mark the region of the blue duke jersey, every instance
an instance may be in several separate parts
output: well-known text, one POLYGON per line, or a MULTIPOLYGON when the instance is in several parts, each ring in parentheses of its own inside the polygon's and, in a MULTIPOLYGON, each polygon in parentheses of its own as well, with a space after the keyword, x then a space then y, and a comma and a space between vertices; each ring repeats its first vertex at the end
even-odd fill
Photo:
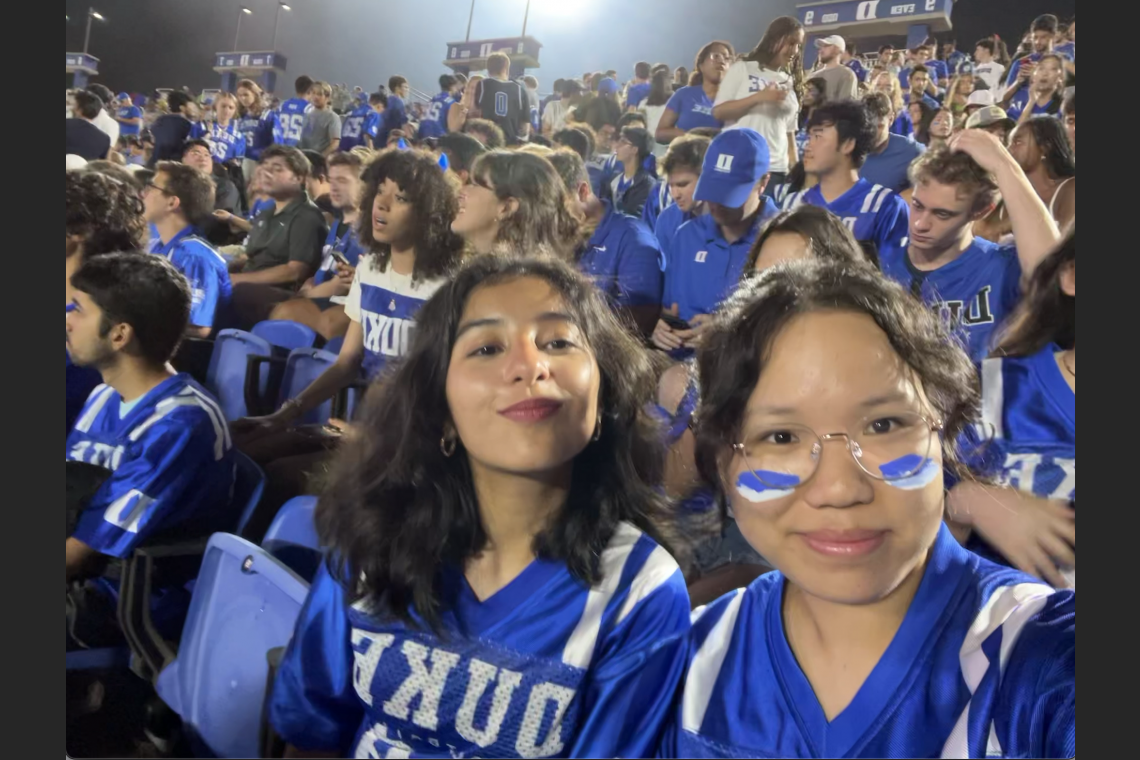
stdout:
POLYGON ((643 209, 641 218, 651 231, 655 231, 658 218, 663 211, 674 204, 667 179, 659 179, 651 190, 643 209))
POLYGON ((204 528, 224 529, 232 495, 235 463, 228 426, 216 401, 187 374, 178 374, 165 380, 135 402, 125 403, 112 387, 100 384, 92 393, 66 441, 65 459, 107 467, 113 473, 94 495, 81 516, 73 536, 100 553, 122 559, 153 535, 193 521, 204 528))
POLYGON ((312 110, 313 106, 308 100, 300 97, 295 97, 281 103, 275 114, 276 123, 273 130, 273 143, 295 147, 300 140, 305 114, 312 110))
POLYGON ((852 233, 857 241, 872 241, 881 249, 888 246, 898 247, 909 234, 909 210, 905 200, 890 189, 860 178, 851 188, 830 203, 824 198, 819 185, 790 195, 784 202, 783 209, 791 210, 803 204, 823 207, 835 214, 852 233))
MULTIPOLYGON (((341 219, 333 219, 323 249, 324 256, 319 269, 314 275, 314 285, 319 285, 327 281, 336 275, 338 262, 333 254, 334 251, 342 255, 353 268, 357 267, 364 249, 360 246, 354 226, 345 224, 341 219)), ((331 300, 335 303, 344 303, 345 297, 334 296, 331 300)))
POLYGON ((369 105, 365 103, 354 109, 343 121, 341 138, 339 150, 347 152, 358 146, 366 145, 365 135, 375 141, 382 117, 369 105))
POLYGON ((389 359, 403 356, 410 346, 415 314, 426 300, 447 281, 445 277, 424 281, 413 281, 413 276, 396 273, 390 263, 382 273, 374 263, 370 253, 359 260, 351 288, 345 304, 345 312, 348 317, 362 326, 364 355, 362 369, 364 376, 370 379, 379 375, 389 359))
POLYGON ((449 93, 441 92, 432 98, 428 106, 426 114, 420 124, 418 135, 420 139, 443 136, 448 133, 447 122, 450 109, 456 101, 449 93))
POLYGON ((620 213, 608 201, 604 201, 605 215, 595 230, 578 262, 579 269, 593 279, 595 283, 609 298, 612 304, 623 306, 660 305, 663 283, 661 265, 662 255, 654 235, 640 219, 620 213))
POLYGON ((407 757, 647 757, 654 751, 684 665, 689 602, 683 577, 671 556, 634 527, 622 523, 601 556, 602 580, 591 589, 570 575, 563 562, 537 559, 505 587, 481 603, 456 567, 441 570, 444 637, 372 614, 366 599, 349 606, 344 586, 322 568, 316 579, 276 678, 269 706, 269 722, 286 741, 301 749, 335 751, 360 758, 407 757))
POLYGON ((275 113, 268 110, 258 115, 248 114, 237 117, 237 128, 245 138, 245 158, 256 161, 260 161, 261 151, 273 143, 273 133, 276 121, 275 113))
POLYGON ((1020 282, 1022 271, 1015 246, 1002 246, 975 236, 972 245, 956 259, 935 270, 923 271, 916 268, 909 258, 906 239, 898 246, 880 247, 879 254, 881 269, 886 275, 899 282, 937 311, 946 323, 958 332, 975 364, 979 364, 989 352, 993 330, 1016 306, 1021 296, 1020 282))
POLYGON ((187 278, 191 292, 190 324, 199 327, 213 327, 220 316, 224 315, 232 297, 232 286, 225 259, 208 242, 197 236, 195 228, 187 226, 165 244, 157 237, 151 239, 148 249, 150 253, 164 256, 187 278))
MULTIPOLYGON (((1029 93, 1028 88, 1023 88, 1012 97, 1007 113, 1009 117, 1016 120, 1019 119, 1029 103, 1029 93)), ((1034 104, 1033 109, 1032 116, 1046 115, 1051 115, 1049 110, 1054 109, 1052 114, 1061 119, 1059 107, 1052 99, 1044 104, 1034 104)))
POLYGON ((786 638, 782 613, 785 577, 776 570, 694 612, 686 678, 675 714, 658 754, 667 757, 1074 757, 1075 753, 1075 594, 1070 590, 1055 590, 1022 573, 989 562, 962 548, 942 525, 918 589, 899 630, 849 705, 828 721, 786 638))
POLYGON ((246 151, 245 135, 240 129, 238 123, 234 120, 224 127, 215 122, 210 124, 205 137, 210 143, 212 156, 215 162, 224 163, 245 157, 246 151))

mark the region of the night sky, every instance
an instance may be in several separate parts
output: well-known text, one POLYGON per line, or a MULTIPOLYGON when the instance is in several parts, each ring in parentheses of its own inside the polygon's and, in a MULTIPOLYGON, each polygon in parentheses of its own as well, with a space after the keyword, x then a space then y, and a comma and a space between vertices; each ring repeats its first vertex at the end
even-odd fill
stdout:
MULTIPOLYGON (((690 67, 698 47, 713 39, 727 39, 741 50, 751 49, 772 17, 794 13, 795 0, 532 0, 527 32, 542 42, 541 68, 533 71, 545 93, 555 78, 577 76, 588 70, 618 69, 624 79, 632 75, 632 63, 640 59, 690 67)), ((464 39, 471 0, 290 0, 293 11, 282 15, 278 47, 288 58, 285 91, 299 74, 373 89, 394 74, 407 76, 415 88, 434 94, 447 42, 464 39)), ((217 87, 221 78, 211 69, 214 52, 232 50, 239 9, 243 4, 255 12, 241 21, 240 49, 265 51, 271 46, 276 0, 67 0, 66 52, 81 51, 88 5, 107 16, 108 23, 94 22, 89 53, 101 59, 101 76, 96 79, 116 91, 148 92, 156 87, 217 87)), ((970 53, 975 40, 995 30, 1013 44, 1037 14, 1050 11, 1064 18, 1075 13, 1075 0, 960 0, 953 14, 959 46, 970 53)), ((471 39, 520 35, 525 0, 476 0, 471 39)))

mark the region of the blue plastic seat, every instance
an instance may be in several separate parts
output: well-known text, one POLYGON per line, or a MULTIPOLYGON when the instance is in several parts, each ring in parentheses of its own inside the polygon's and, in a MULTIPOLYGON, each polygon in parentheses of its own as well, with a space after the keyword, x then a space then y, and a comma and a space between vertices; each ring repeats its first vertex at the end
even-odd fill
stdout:
POLYGON ((207 546, 176 659, 164 668, 156 680, 157 694, 183 719, 183 728, 196 757, 246 758, 259 756, 261 719, 268 675, 267 651, 288 644, 308 590, 308 584, 266 551, 234 535, 216 533, 207 546))
MULTIPOLYGON (((297 348, 289 353, 281 385, 281 392, 279 404, 298 395, 338 359, 336 355, 323 350, 311 348, 297 348)), ((330 418, 333 403, 332 398, 296 420, 298 424, 323 424, 330 418)))
POLYGON ((322 556, 319 539, 314 522, 314 514, 318 500, 316 496, 305 495, 292 498, 281 507, 261 542, 263 548, 285 564, 307 581, 311 581, 319 566, 322 556))
POLYGON ((344 342, 344 336, 339 336, 327 341, 323 347, 324 350, 334 354, 339 354, 344 342))
MULTIPOLYGON (((207 373, 207 388, 213 393, 228 421, 232 421, 248 415, 245 393, 248 356, 271 357, 274 351, 270 342, 251 333, 234 329, 227 329, 219 332, 216 338, 207 373)), ((264 368, 264 377, 268 378, 268 368, 264 368)))
POLYGON ((239 516, 235 532, 241 534, 254 513, 263 493, 266 479, 262 470, 251 458, 236 449, 234 453, 236 464, 234 491, 231 503, 239 516))
POLYGON ((317 333, 311 328, 303 324, 289 320, 268 320, 257 323, 252 329, 252 333, 268 341, 271 345, 288 350, 312 347, 317 339, 317 333))

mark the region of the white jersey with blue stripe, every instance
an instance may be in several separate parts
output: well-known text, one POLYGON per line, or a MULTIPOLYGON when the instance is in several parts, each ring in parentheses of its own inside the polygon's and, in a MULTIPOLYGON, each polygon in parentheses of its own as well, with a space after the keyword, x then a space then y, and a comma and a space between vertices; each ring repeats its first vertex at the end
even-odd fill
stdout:
POLYGON ((538 558, 504 588, 480 602, 458 568, 442 569, 440 585, 444 600, 443 637, 375 613, 366 599, 352 603, 344 585, 323 568, 317 576, 279 670, 269 705, 269 721, 284 740, 301 749, 333 751, 360 758, 403 757, 647 757, 655 750, 683 669, 690 604, 683 576, 671 556, 641 531, 623 522, 600 556, 601 580, 591 588, 572 576, 563 562, 538 558))
POLYGON ((190 523, 221 527, 217 522, 229 510, 234 482, 234 455, 228 426, 215 399, 185 373, 168 378, 135 402, 125 405, 119 393, 106 384, 95 387, 66 440, 65 458, 105 467, 113 473, 101 486, 82 513, 73 536, 100 553, 123 558, 153 534, 190 523))
POLYGON ((828 721, 787 640, 782 616, 785 577, 776 570, 694 612, 685 683, 658 756, 762 758, 781 757, 1073 757, 1075 753, 1075 591, 1053 589, 1018 571, 991 563, 962 548, 942 525, 915 596, 900 627, 884 654, 847 707, 828 721))
POLYGON ((857 241, 873 241, 879 249, 889 246, 898 247, 908 235, 909 211, 906 202, 889 188, 860 179, 853 186, 830 203, 825 199, 818 184, 808 189, 797 192, 786 197, 782 204, 783 210, 791 210, 803 204, 823 207, 835 214, 853 234, 857 241))

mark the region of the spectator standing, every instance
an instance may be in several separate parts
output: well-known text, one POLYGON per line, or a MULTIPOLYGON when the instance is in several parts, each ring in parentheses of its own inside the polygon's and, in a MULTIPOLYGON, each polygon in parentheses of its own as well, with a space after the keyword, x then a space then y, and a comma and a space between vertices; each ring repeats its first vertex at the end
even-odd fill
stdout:
POLYGON ((331 88, 327 82, 315 81, 310 89, 309 94, 312 109, 305 113, 300 138, 296 146, 303 150, 313 150, 327 157, 338 150, 341 136, 341 119, 332 109, 330 104, 331 88))
POLYGON ((433 97, 429 105, 425 118, 421 121, 418 132, 418 138, 438 138, 449 132, 448 126, 450 110, 462 93, 462 86, 455 76, 444 74, 439 79, 440 92, 433 97))
POLYGON ((872 124, 877 125, 877 137, 859 173, 861 178, 890 189, 898 194, 909 188, 908 169, 912 161, 924 152, 924 146, 907 137, 891 133, 890 128, 896 116, 888 96, 881 92, 872 92, 864 98, 872 124))
POLYGON ((1063 100, 1062 91, 1064 76, 1064 61, 1058 54, 1048 53, 1040 57, 1033 68, 1028 87, 1020 89, 1011 97, 1003 99, 1003 103, 1008 102, 1007 110, 1010 117, 1022 121, 1038 115, 1047 115, 1054 116, 1059 114, 1063 100))
POLYGON ((639 109, 646 117, 646 127, 653 145, 653 155, 658 159, 663 158, 668 146, 659 142, 654 138, 668 103, 674 94, 671 89, 669 78, 670 74, 667 70, 656 72, 652 77, 651 88, 646 98, 639 105, 639 109))
MULTIPOLYGON (((858 83, 866 83, 868 72, 857 57, 855 57, 856 49, 854 43, 847 45, 841 54, 840 59, 843 65, 850 69, 855 75, 858 83)), ((858 97, 858 89, 856 93, 854 97, 858 97)))
POLYGON ((510 59, 505 53, 497 52, 491 54, 487 60, 488 77, 477 84, 474 99, 474 108, 478 113, 478 117, 492 122, 502 130, 508 147, 524 141, 529 129, 529 103, 523 87, 517 82, 509 80, 510 59))
POLYGON ((907 105, 919 99, 933 109, 938 109, 940 105, 928 92, 931 79, 929 70, 923 64, 917 64, 908 71, 909 89, 904 93, 903 100, 907 105))
POLYGON ((964 63, 968 63, 969 59, 967 55, 957 49, 957 40, 952 37, 942 42, 942 59, 945 63, 950 76, 954 76, 958 74, 959 66, 964 63))
POLYGON ((652 67, 648 62, 640 61, 635 64, 634 71, 634 78, 627 88, 625 106, 627 110, 634 109, 648 94, 651 88, 652 67))
POLYGON ((147 164, 148 168, 153 168, 158 161, 165 160, 181 161, 186 143, 190 136, 193 124, 199 120, 199 107, 190 94, 181 91, 175 91, 168 94, 166 101, 169 112, 158 117, 150 129, 154 139, 154 148, 147 164))
POLYGON ((842 58, 846 50, 846 42, 841 35, 831 35, 815 40, 815 46, 818 52, 820 66, 812 73, 812 77, 822 79, 826 84, 825 99, 828 101, 856 99, 859 93, 857 77, 853 71, 843 64, 842 58))
POLYGON ((542 135, 549 138, 566 127, 567 121, 571 111, 582 102, 583 92, 582 85, 575 80, 564 80, 558 98, 548 102, 542 116, 542 135))
POLYGON ((138 136, 143 126, 143 114, 141 109, 134 105, 128 93, 122 92, 116 97, 116 112, 114 118, 119 125, 119 133, 120 137, 138 136))
POLYGON ((1062 111, 1063 121, 1070 144, 1072 150, 1075 158, 1076 141, 1075 136, 1075 87, 1065 98, 1062 107, 1062 111))
POLYGON ((1013 96, 1029 88, 1033 71, 1037 63, 1043 56, 1052 52, 1056 38, 1058 23, 1056 16, 1049 14, 1044 14, 1033 20, 1029 36, 1031 52, 1011 63, 1005 84, 1006 89, 999 104, 1008 109, 1013 96))
POLYGON ((100 99, 101 105, 100 112, 93 121, 95 125, 107 134, 111 141, 112 148, 117 146, 120 134, 120 126, 112 112, 115 108, 115 96, 109 88, 101 84, 92 84, 87 87, 87 92, 95 95, 100 99))
POLYGON ((275 144, 289 146, 296 146, 301 138, 305 117, 313 108, 309 98, 309 94, 312 88, 313 80, 305 74, 295 79, 295 96, 283 102, 276 110, 276 123, 273 134, 275 144))
POLYGON ((991 92, 1000 94, 1004 89, 1004 82, 1005 66, 996 59, 997 43, 993 38, 985 38, 976 43, 974 56, 975 60, 974 75, 984 81, 991 92))
POLYGON ((667 144, 694 129, 705 127, 720 130, 724 125, 713 116, 713 108, 723 78, 736 54, 731 44, 723 41, 713 41, 702 47, 695 59, 694 83, 677 90, 670 99, 655 132, 656 141, 660 144, 667 144))
POLYGON ((273 143, 273 130, 276 116, 267 106, 264 95, 259 85, 247 78, 238 82, 236 93, 239 105, 238 129, 245 137, 245 154, 242 160, 243 176, 248 187, 260 159, 261 151, 273 143))
POLYGON ((93 122, 102 110, 102 103, 96 95, 85 91, 79 91, 74 96, 75 104, 72 117, 65 120, 65 154, 79 156, 89 161, 107 158, 111 147, 110 137, 93 122))

